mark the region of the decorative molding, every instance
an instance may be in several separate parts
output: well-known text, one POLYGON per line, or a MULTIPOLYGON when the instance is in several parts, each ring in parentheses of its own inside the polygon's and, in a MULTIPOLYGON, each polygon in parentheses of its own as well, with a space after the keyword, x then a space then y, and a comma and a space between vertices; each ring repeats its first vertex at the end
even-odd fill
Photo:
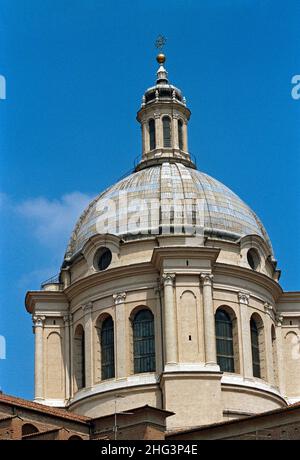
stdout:
POLYGON ((113 298, 115 305, 117 305, 125 302, 126 296, 127 295, 126 292, 121 292, 119 293, 113 294, 113 298))
POLYGON ((144 275, 153 274, 153 265, 149 263, 143 263, 135 264, 113 268, 95 273, 79 279, 77 280, 71 285, 65 291, 68 297, 69 302, 71 303, 73 299, 82 294, 85 294, 87 290, 94 287, 101 288, 104 286, 104 283, 111 282, 115 282, 120 280, 124 276, 134 276, 138 280, 138 275, 144 275))
POLYGON ((90 388, 84 388, 78 391, 71 400, 69 407, 81 400, 93 396, 100 395, 109 391, 119 391, 122 389, 132 388, 133 387, 154 386, 159 388, 159 381, 160 379, 158 374, 153 373, 149 373, 145 374, 138 374, 126 377, 119 380, 104 380, 103 382, 95 384, 90 388))
MULTIPOLYGON (((157 238, 161 247, 155 247, 152 254, 151 261, 151 266, 162 272, 169 269, 164 267, 164 261, 169 260, 182 258, 183 260, 190 259, 197 260, 202 259, 206 264, 208 260, 214 265, 220 252, 220 249, 195 246, 186 246, 186 239, 180 239, 180 246, 166 246, 166 241, 164 240, 170 238, 157 235, 157 238)), ((193 237, 189 239, 189 244, 196 244, 196 242, 202 244, 203 240, 202 237, 199 238, 193 237)), ((177 274, 180 271, 185 274, 186 270, 186 266, 182 270, 178 269, 176 270, 177 274)), ((199 275, 199 270, 195 269, 193 274, 199 275)))
POLYGON ((35 309, 37 304, 46 302, 53 304, 60 305, 60 309, 66 311, 69 305, 67 297, 65 293, 61 291, 28 291, 26 295, 25 302, 26 308, 29 313, 34 314, 35 309))
POLYGON ((266 313, 273 317, 274 315, 274 307, 270 304, 267 302, 265 302, 264 305, 264 309, 266 313))
POLYGON ((283 320, 284 319, 282 315, 278 314, 276 314, 275 317, 276 323, 278 327, 282 326, 283 320))
POLYGON ((165 364, 163 372, 166 373, 173 373, 171 372, 178 373, 176 372, 185 373, 195 373, 199 374, 200 373, 204 374, 211 373, 219 373, 220 375, 220 367, 216 364, 211 365, 203 362, 198 362, 200 363, 171 363, 165 364))
POLYGON ((154 119, 159 119, 161 115, 160 112, 154 112, 153 115, 154 119))
POLYGON ((201 273, 200 276, 200 280, 203 285, 212 285, 213 279, 213 275, 208 273, 201 273))
POLYGON ((239 375, 232 375, 224 373, 221 380, 221 385, 230 385, 243 387, 247 388, 251 388, 259 391, 259 390, 268 392, 284 400, 284 399, 277 388, 267 382, 260 380, 254 379, 256 378, 247 379, 239 375))
POLYGON ((268 276, 262 273, 239 266, 231 265, 223 263, 214 263, 214 273, 220 275, 231 276, 239 279, 243 279, 243 283, 251 282, 255 286, 261 288, 265 288, 270 294, 273 298, 277 298, 282 295, 282 289, 278 283, 268 276))
POLYGON ((46 318, 45 316, 37 315, 33 316, 33 318, 34 328, 39 327, 43 327, 44 323, 44 322, 46 318))
POLYGON ((63 318, 65 325, 66 326, 68 326, 72 324, 73 316, 71 313, 68 313, 64 315, 63 318))
POLYGON ((92 302, 88 302, 88 303, 82 305, 82 309, 85 315, 91 313, 91 312, 93 308, 93 304, 92 302))
POLYGON ((251 294, 247 291, 239 291, 238 294, 239 303, 242 304, 249 305, 250 295, 251 294))
POLYGON ((162 275, 162 279, 164 286, 168 285, 172 285, 174 284, 176 275, 173 273, 165 273, 163 274, 162 275))
POLYGON ((179 298, 181 299, 182 298, 184 294, 188 293, 192 294, 195 299, 197 299, 197 297, 195 293, 190 289, 185 289, 187 290, 184 290, 181 294, 179 298))

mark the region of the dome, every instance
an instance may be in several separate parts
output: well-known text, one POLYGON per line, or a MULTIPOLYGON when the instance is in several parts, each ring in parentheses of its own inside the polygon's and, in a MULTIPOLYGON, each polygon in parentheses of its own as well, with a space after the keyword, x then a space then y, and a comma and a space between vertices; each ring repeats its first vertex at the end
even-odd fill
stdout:
POLYGON ((65 259, 70 259, 79 252, 90 237, 99 233, 106 233, 118 236, 127 241, 139 238, 149 238, 167 231, 168 224, 171 219, 170 234, 187 234, 196 232, 193 224, 198 223, 204 231, 204 235, 223 240, 237 241, 242 237, 255 234, 263 238, 273 255, 271 244, 266 231, 256 214, 232 191, 220 182, 206 174, 195 169, 190 168, 181 163, 162 162, 162 164, 137 171, 110 187, 94 199, 80 217, 73 232, 65 255, 65 259), (186 213, 181 212, 185 206, 186 213), (151 219, 149 211, 151 205, 151 219))

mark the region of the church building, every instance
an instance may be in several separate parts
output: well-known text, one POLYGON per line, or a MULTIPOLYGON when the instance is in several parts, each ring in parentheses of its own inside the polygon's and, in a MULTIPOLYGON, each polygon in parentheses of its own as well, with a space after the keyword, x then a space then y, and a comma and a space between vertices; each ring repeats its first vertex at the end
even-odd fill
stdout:
POLYGON ((159 53, 156 84, 145 91, 136 117, 141 126, 142 154, 132 173, 98 195, 82 213, 71 235, 58 277, 44 283, 41 290, 27 292, 26 309, 33 317, 35 342, 35 403, 49 411, 62 411, 76 418, 76 423, 94 419, 107 420, 115 414, 127 414, 128 419, 140 416, 142 408, 163 426, 170 439, 197 439, 209 428, 245 426, 272 414, 299 414, 293 420, 286 416, 300 437, 300 292, 284 292, 279 282, 280 274, 269 237, 260 219, 235 193, 217 180, 198 170, 188 147, 188 127, 191 114, 182 91, 169 82, 164 55, 159 53))

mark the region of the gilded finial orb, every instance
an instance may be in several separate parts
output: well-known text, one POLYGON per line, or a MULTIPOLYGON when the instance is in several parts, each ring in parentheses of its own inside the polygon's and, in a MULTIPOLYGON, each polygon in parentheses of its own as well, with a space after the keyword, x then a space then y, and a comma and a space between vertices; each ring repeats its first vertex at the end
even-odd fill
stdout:
POLYGON ((159 64, 163 64, 165 62, 166 58, 164 54, 163 53, 159 53, 156 58, 156 59, 159 64))

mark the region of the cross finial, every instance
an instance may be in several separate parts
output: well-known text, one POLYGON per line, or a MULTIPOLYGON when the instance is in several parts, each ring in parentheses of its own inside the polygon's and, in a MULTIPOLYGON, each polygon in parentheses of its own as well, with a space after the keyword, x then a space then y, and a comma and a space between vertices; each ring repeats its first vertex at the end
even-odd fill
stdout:
POLYGON ((166 37, 164 37, 164 36, 160 34, 157 38, 155 42, 155 45, 157 49, 162 50, 165 45, 167 41, 166 37))

